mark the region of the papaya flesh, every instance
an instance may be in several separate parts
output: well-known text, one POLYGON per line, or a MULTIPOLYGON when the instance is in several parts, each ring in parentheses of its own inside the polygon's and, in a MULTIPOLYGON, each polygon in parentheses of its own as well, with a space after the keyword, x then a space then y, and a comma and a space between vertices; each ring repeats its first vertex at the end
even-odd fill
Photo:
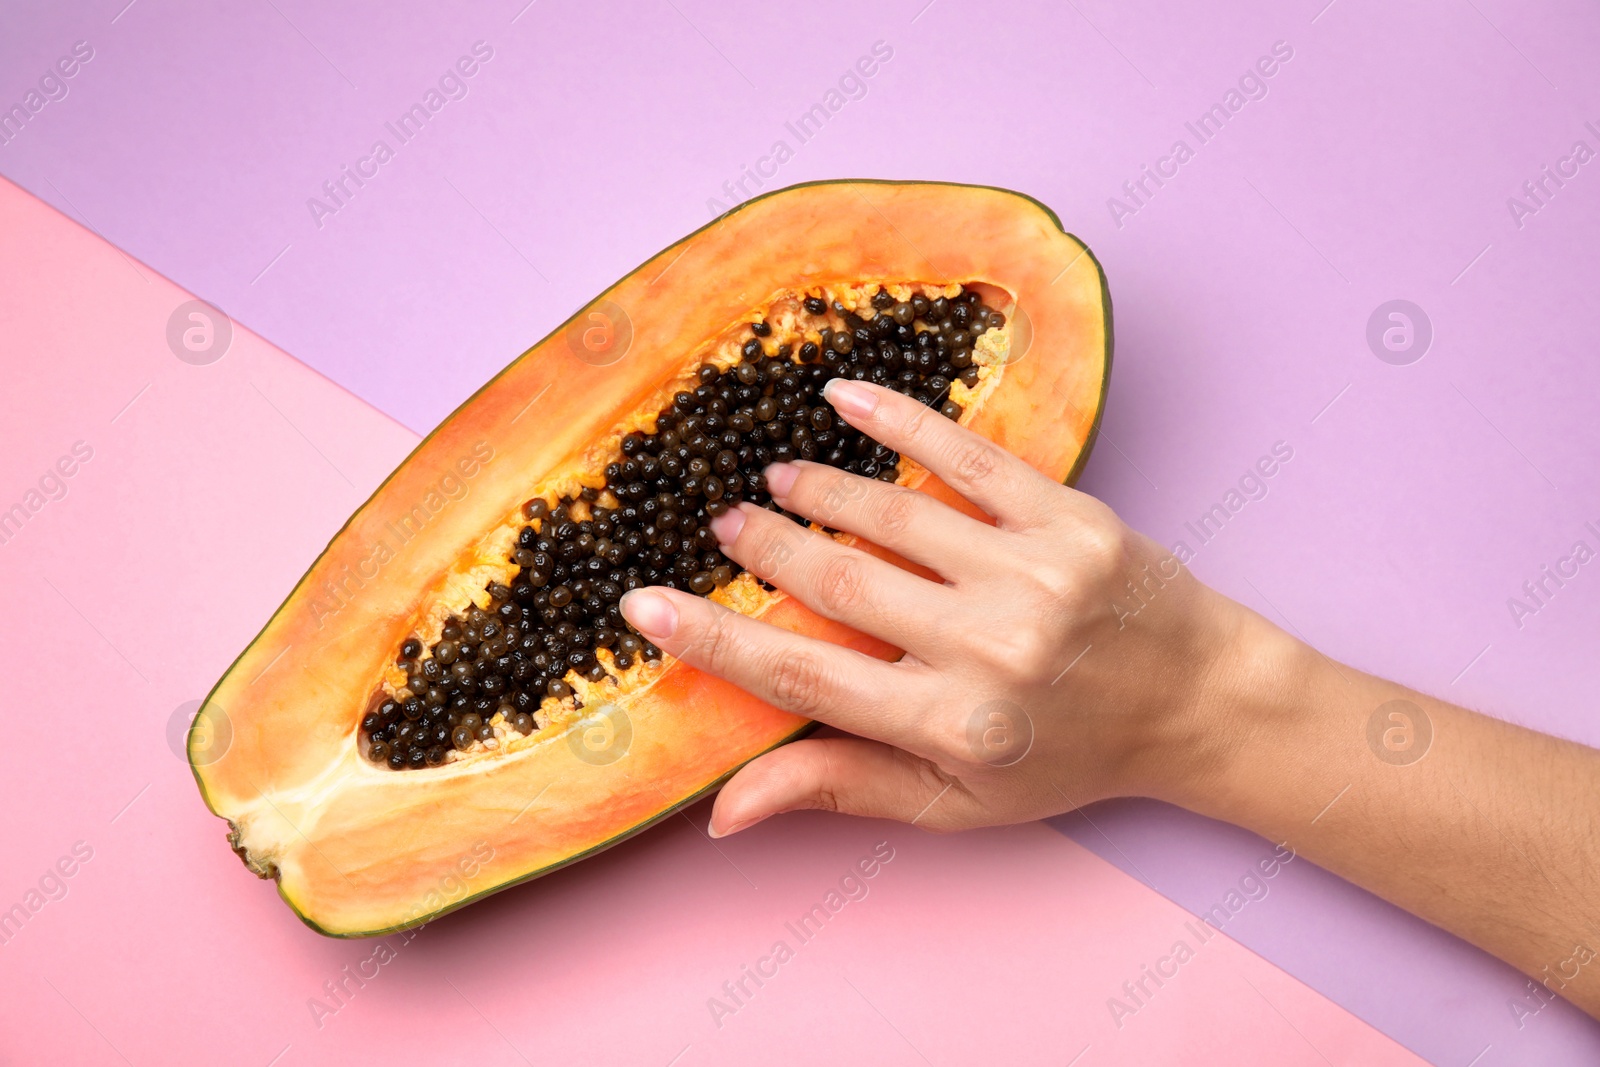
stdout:
MULTIPOLYGON (((747 202, 652 258, 507 367, 433 431, 351 518, 208 697, 189 732, 189 758, 206 804, 229 823, 229 841, 252 872, 275 879, 281 896, 311 927, 331 936, 369 936, 417 925, 497 890, 551 871, 621 841, 714 789, 746 761, 809 730, 812 724, 668 657, 622 656, 620 643, 599 649, 511 730, 512 711, 431 765, 373 762, 394 730, 378 731, 380 705, 394 719, 396 697, 420 705, 417 656, 431 657, 447 626, 501 605, 518 577, 518 531, 549 529, 544 507, 571 507, 574 520, 618 502, 601 472, 620 458, 627 435, 651 434, 676 397, 752 352, 771 367, 808 342, 810 353, 851 315, 869 318, 888 306, 975 293, 999 323, 971 345, 974 371, 949 386, 946 412, 1061 482, 1077 477, 1098 429, 1112 356, 1111 304, 1100 264, 1041 204, 1008 190, 951 184, 836 181, 793 187, 747 202)), ((891 659, 897 649, 817 616, 766 583, 721 569, 712 598, 775 625, 891 659)), ((884 476, 976 512, 914 463, 905 460, 884 476)))

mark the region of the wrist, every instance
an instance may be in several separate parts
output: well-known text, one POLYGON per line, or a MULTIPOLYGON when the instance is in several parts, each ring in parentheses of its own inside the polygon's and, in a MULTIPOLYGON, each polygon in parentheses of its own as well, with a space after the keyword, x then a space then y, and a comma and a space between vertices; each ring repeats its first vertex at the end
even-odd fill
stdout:
POLYGON ((1312 710, 1327 702, 1316 694, 1335 675, 1331 667, 1314 649, 1245 607, 1218 595, 1219 620, 1213 653, 1204 662, 1187 741, 1191 756, 1182 763, 1189 769, 1177 778, 1165 799, 1200 814, 1263 831, 1288 788, 1281 776, 1300 774, 1318 722, 1312 710))

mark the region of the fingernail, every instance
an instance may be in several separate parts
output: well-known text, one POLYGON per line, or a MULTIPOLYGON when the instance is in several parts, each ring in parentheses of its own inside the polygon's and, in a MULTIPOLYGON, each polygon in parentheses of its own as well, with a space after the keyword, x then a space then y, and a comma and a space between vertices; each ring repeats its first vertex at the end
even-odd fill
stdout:
POLYGON ((847 416, 855 418, 865 418, 871 416, 877 405, 877 399, 872 390, 858 383, 839 378, 833 378, 823 387, 823 395, 836 410, 847 416))
POLYGON ((709 823, 707 830, 709 836, 714 839, 726 837, 741 832, 762 821, 769 816, 764 815, 732 826, 720 832, 716 827, 714 821, 709 823))
POLYGON ((768 492, 775 497, 786 497, 792 488, 799 473, 798 468, 788 462, 780 462, 769 465, 764 471, 764 475, 768 492))
POLYGON ((625 619, 652 641, 657 642, 670 638, 677 626, 678 615, 675 607, 669 599, 657 592, 647 589, 628 591, 621 599, 619 607, 625 619))
POLYGON ((736 506, 731 508, 723 514, 712 519, 708 524, 721 546, 729 546, 736 540, 746 521, 746 516, 742 509, 736 506))

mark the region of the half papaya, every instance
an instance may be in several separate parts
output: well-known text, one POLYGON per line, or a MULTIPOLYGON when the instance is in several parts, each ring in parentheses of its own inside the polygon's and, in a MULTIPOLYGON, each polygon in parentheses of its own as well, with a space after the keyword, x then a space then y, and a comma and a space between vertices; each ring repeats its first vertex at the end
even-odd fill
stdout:
POLYGON ((709 792, 749 759, 804 734, 812 724, 663 655, 622 623, 615 601, 631 587, 665 582, 778 625, 889 658, 896 649, 819 617, 717 553, 705 523, 739 499, 774 508, 760 473, 773 460, 808 458, 916 488, 973 511, 917 465, 834 420, 819 387, 841 374, 895 387, 995 441, 1060 481, 1077 477, 1098 429, 1112 356, 1111 304, 1100 265, 1047 208, 1013 191, 955 184, 840 181, 795 186, 748 201, 649 260, 504 369, 429 435, 346 524, 207 698, 189 732, 189 758, 207 806, 228 822, 231 846, 312 928, 333 936, 370 936, 408 927, 611 846, 709 792))

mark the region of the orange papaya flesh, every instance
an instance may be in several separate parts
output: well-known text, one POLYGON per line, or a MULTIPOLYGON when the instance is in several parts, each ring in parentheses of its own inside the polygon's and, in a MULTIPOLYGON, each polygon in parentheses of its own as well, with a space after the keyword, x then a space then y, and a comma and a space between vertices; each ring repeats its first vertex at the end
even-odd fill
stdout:
MULTIPOLYGON (((734 368, 759 322, 764 360, 885 311, 870 302, 907 304, 974 292, 1002 323, 972 344, 974 373, 948 387, 953 416, 1062 482, 1076 478, 1097 432, 1111 362, 1111 304, 1099 263, 1042 205, 1009 190, 944 184, 849 181, 797 186, 750 201, 647 261, 510 365, 428 436, 344 527, 209 696, 190 731, 190 760, 207 805, 230 824, 229 840, 253 872, 276 879, 281 897, 313 928, 333 936, 366 936, 414 926, 496 890, 546 873, 614 844, 711 791, 747 760, 803 734, 812 724, 668 657, 618 664, 616 648, 595 649, 589 677, 577 670, 515 725, 510 714, 435 765, 402 772, 372 761, 374 711, 419 684, 416 664, 432 656, 445 629, 498 606, 524 569, 514 562, 520 532, 550 525, 523 512, 530 499, 569 505, 574 520, 620 504, 603 473, 628 433, 649 433, 703 367, 734 368)), ((887 658, 897 649, 817 616, 751 575, 724 575, 711 597, 770 623, 887 658)), ((899 482, 977 512, 908 459, 893 470, 899 482)))

